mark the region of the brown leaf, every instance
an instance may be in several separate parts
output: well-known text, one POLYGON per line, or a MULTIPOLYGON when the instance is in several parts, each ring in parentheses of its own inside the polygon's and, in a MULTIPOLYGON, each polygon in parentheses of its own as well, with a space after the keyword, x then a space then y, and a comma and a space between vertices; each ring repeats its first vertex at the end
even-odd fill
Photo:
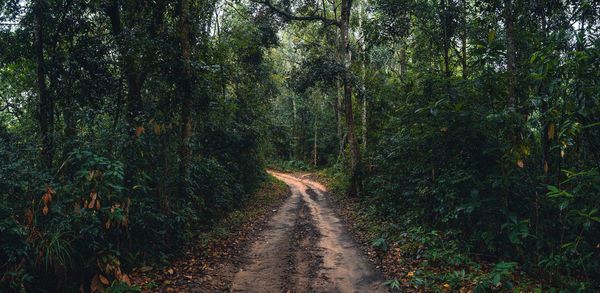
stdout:
POLYGON ((121 278, 120 280, 128 285, 131 285, 131 283, 130 279, 127 274, 122 274, 121 278))
POLYGON ((548 173, 549 167, 547 161, 544 163, 544 173, 548 173))
POLYGON ((109 283, 108 279, 104 276, 103 275, 99 275, 99 279, 102 284, 106 285, 110 284, 109 283))
POLYGON ((96 209, 99 210, 100 209, 100 205, 99 200, 96 200, 96 209))
POLYGON ((54 189, 53 190, 52 186, 46 186, 45 189, 46 193, 54 194, 56 193, 54 189))
POLYGON ((172 268, 170 268, 170 270, 169 268, 167 272, 172 275, 173 273, 174 275, 174 272, 172 268))
POLYGON ((44 215, 47 215, 49 210, 48 207, 49 206, 44 206, 43 210, 42 210, 44 215))
POLYGON ((565 154, 565 151, 563 150, 561 150, 561 158, 564 158, 565 154))
POLYGON ((517 163, 520 168, 524 168, 524 164, 522 160, 518 160, 518 162, 517 163))
POLYGON ((98 275, 95 275, 92 280, 90 284, 90 290, 92 293, 97 292, 98 292, 101 290, 101 286, 100 281, 98 275))
POLYGON ((95 171, 96 170, 92 170, 89 176, 88 181, 91 181, 93 178, 95 171))
POLYGON ((105 225, 107 230, 110 229, 111 222, 110 218, 106 223, 105 225))
POLYGON ((158 124, 154 124, 153 126, 155 134, 158 134, 156 135, 160 134, 160 126, 158 124))
POLYGON ((548 139, 552 139, 554 135, 555 129, 555 127, 553 123, 551 123, 548 127, 548 131, 547 136, 548 134, 548 139))
POLYGON ((92 200, 96 200, 97 196, 97 193, 93 192, 89 194, 91 195, 90 196, 92 200))
POLYGON ((138 137, 143 133, 145 133, 145 128, 142 126, 138 126, 136 129, 136 136, 138 137))
POLYGON ((51 201, 51 197, 49 193, 46 193, 43 197, 44 206, 45 205, 49 204, 47 203, 51 201))
POLYGON ((144 273, 145 272, 147 272, 153 269, 152 267, 148 266, 140 268, 140 271, 144 273))
POLYGON ((87 209, 92 209, 94 206, 96 201, 95 199, 91 201, 87 207, 89 208, 87 209))
POLYGON ((29 209, 28 208, 25 212, 25 216, 27 225, 31 225, 31 224, 33 221, 33 214, 31 210, 29 209))

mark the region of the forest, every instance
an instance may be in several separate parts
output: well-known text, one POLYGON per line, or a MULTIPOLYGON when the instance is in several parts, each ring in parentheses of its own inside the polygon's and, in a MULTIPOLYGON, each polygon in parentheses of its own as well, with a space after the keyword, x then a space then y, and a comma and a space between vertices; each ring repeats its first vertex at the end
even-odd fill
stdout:
POLYGON ((268 217, 267 200, 257 202, 256 195, 278 186, 271 170, 293 174, 307 174, 327 187, 333 209, 348 222, 353 237, 374 255, 388 291, 405 292, 600 292, 600 2, 577 0, 97 0, 0 0, 0 292, 160 292, 170 283, 137 282, 135 272, 166 271, 192 247, 198 258, 215 254, 199 243, 209 243, 222 229, 236 227, 235 215, 268 217))

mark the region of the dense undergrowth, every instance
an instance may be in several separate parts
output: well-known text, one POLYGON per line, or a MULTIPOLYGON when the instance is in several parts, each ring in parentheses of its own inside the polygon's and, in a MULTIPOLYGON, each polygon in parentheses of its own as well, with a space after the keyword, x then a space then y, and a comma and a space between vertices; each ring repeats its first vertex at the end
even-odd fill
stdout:
POLYGON ((221 15, 218 36, 212 33, 210 24, 216 1, 167 3, 163 1, 1 1, 0 108, 0 292, 123 292, 130 289, 130 268, 164 264, 200 235, 204 235, 232 211, 242 207, 263 181, 267 179, 260 149, 268 104, 262 97, 272 92, 270 66, 264 56, 265 51, 277 43, 271 19, 250 17, 256 9, 243 4, 228 8, 236 12, 221 15), (5 20, 15 25, 4 27, 5 20))

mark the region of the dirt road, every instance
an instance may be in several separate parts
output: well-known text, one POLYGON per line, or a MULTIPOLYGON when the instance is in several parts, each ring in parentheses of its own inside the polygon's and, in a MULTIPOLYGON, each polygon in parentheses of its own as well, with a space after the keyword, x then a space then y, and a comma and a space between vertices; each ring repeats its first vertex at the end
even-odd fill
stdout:
POLYGON ((350 234, 330 207, 325 188, 319 183, 305 179, 300 179, 287 174, 269 172, 289 185, 292 194, 280 208, 243 257, 246 263, 234 277, 230 292, 388 292, 381 284, 384 280, 381 274, 373 269, 362 253, 350 234))

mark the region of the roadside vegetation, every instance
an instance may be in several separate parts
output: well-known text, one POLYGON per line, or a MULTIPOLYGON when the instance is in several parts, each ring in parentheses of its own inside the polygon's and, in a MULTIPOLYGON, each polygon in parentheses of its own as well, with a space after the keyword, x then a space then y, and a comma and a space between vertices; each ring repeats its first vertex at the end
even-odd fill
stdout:
POLYGON ((265 167, 292 172, 320 172, 355 232, 377 255, 393 289, 425 291, 493 291, 594 292, 600 290, 600 5, 597 1, 463 0, 278 0, 138 1, 0 0, 0 292, 122 292, 133 290, 132 269, 165 267, 192 246, 208 251, 203 245, 221 236, 223 222, 236 226, 255 212, 253 195, 268 178, 265 167))

